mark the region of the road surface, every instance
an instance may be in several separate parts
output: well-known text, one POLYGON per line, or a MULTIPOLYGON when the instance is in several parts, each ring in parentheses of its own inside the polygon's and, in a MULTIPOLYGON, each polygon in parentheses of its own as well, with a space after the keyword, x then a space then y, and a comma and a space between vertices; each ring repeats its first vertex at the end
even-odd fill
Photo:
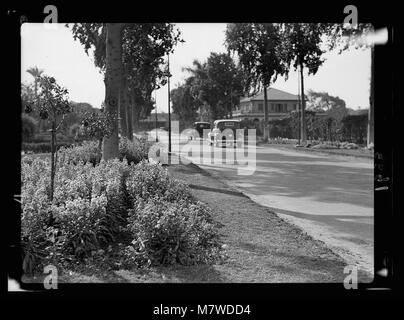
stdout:
MULTIPOLYGON (((250 175, 238 175, 237 165, 222 163, 227 160, 217 159, 221 151, 215 154, 211 153, 202 155, 188 153, 190 146, 207 145, 206 141, 194 141, 188 142, 186 137, 180 137, 172 134, 173 146, 172 151, 181 154, 212 174, 223 179, 228 184, 246 194, 254 201, 271 209, 284 219, 298 226, 315 238, 324 242, 332 249, 346 260, 348 264, 355 265, 373 275, 374 255, 373 225, 374 219, 373 170, 374 166, 372 159, 301 152, 268 146, 256 146, 256 153, 255 172, 250 175), (185 144, 188 151, 184 151, 185 144)), ((166 132, 160 131, 159 138, 164 144, 168 141, 166 132)), ((219 148, 211 147, 211 149, 221 149, 224 153, 228 148, 219 148)))

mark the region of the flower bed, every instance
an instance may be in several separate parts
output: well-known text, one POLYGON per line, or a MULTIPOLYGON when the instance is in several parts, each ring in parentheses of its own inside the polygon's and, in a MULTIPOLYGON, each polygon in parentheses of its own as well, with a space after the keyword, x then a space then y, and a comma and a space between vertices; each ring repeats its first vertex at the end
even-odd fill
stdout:
POLYGON ((28 273, 43 270, 43 266, 49 263, 68 268, 98 256, 105 261, 106 252, 113 252, 114 265, 128 268, 153 264, 189 264, 207 262, 214 260, 220 247, 218 234, 211 218, 210 209, 194 199, 186 185, 170 177, 166 169, 157 164, 151 164, 144 160, 137 164, 128 164, 127 159, 92 162, 86 151, 91 145, 69 148, 61 152, 56 170, 54 198, 49 201, 50 189, 50 160, 25 156, 22 161, 22 221, 21 240, 23 252, 24 271, 28 273))

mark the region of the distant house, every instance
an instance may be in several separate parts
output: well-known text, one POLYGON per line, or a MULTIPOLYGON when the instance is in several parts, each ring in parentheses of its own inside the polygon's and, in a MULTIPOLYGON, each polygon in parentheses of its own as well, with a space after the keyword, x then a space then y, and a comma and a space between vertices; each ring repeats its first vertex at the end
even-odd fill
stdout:
MULTIPOLYGON (((267 89, 268 117, 268 121, 285 118, 291 111, 298 110, 299 100, 299 96, 274 88, 267 89)), ((251 120, 255 122, 262 122, 264 119, 264 93, 263 91, 253 96, 241 98, 239 106, 232 112, 232 117, 236 119, 247 120, 251 120)))

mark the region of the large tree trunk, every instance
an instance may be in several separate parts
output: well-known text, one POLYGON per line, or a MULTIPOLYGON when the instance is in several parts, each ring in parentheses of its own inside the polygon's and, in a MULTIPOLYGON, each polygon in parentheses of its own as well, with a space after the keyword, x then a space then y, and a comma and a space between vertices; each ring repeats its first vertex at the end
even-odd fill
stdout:
POLYGON ((128 104, 126 92, 126 82, 124 78, 122 78, 122 80, 120 90, 119 102, 120 128, 121 136, 128 137, 127 115, 127 104, 128 104))
POLYGON ((370 100, 368 116, 367 141, 367 145, 369 148, 371 144, 374 144, 374 46, 372 46, 371 49, 371 69, 370 90, 370 100))
POLYGON ((300 138, 301 136, 301 144, 306 144, 307 140, 306 133, 306 129, 305 110, 305 102, 304 85, 303 70, 303 66, 304 65, 300 64, 300 68, 301 86, 301 123, 300 127, 301 131, 300 138))
POLYGON ((56 143, 56 128, 55 121, 52 122, 51 137, 51 178, 50 195, 50 199, 51 203, 53 201, 54 191, 55 170, 55 157, 56 147, 55 149, 56 143))
POLYGON ((263 128, 264 134, 264 141, 268 141, 269 137, 268 117, 268 107, 267 92, 267 88, 264 84, 264 124, 263 128))
POLYGON ((126 112, 127 118, 127 135, 128 139, 132 141, 133 139, 133 111, 133 99, 130 99, 130 96, 128 91, 127 89, 129 88, 126 88, 127 98, 127 114, 126 112))
MULTIPOLYGON (((105 77, 106 87, 105 108, 106 112, 113 114, 117 118, 118 114, 118 106, 119 94, 122 70, 121 41, 121 34, 122 24, 118 23, 107 23, 106 48, 106 73, 105 77)), ((107 160, 118 157, 119 151, 118 124, 118 120, 116 119, 113 124, 112 133, 109 137, 104 139, 103 144, 103 159, 107 160)))
POLYGON ((136 93, 134 92, 133 91, 131 96, 132 98, 132 110, 131 114, 132 122, 132 130, 138 130, 139 128, 138 120, 139 118, 139 112, 140 108, 137 106, 135 101, 136 101, 135 97, 136 93))

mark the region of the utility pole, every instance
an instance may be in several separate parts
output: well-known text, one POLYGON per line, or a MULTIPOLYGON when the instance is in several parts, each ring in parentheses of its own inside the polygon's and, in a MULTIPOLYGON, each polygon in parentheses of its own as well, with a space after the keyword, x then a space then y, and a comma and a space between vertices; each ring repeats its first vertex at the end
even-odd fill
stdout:
POLYGON ((264 86, 264 141, 267 142, 268 142, 269 138, 268 117, 268 110, 267 93, 267 89, 268 87, 264 85, 263 88, 264 86))
POLYGON ((302 63, 298 63, 300 64, 300 68, 301 86, 301 125, 300 129, 301 133, 301 140, 302 144, 306 144, 306 133, 305 114, 305 106, 304 89, 303 70, 303 65, 302 63))
POLYGON ((169 52, 168 54, 168 93, 168 122, 169 135, 168 156, 168 164, 171 164, 171 122, 170 103, 170 76, 169 57, 169 52))
POLYGON ((370 101, 368 115, 367 145, 369 148, 371 144, 374 144, 374 45, 375 47, 374 43, 371 48, 371 71, 370 92, 370 101))
POLYGON ((300 145, 301 141, 301 127, 300 112, 301 106, 300 89, 300 78, 298 73, 298 75, 298 108, 298 141, 298 145, 300 145))
POLYGON ((157 109, 156 94, 156 88, 155 90, 155 109, 156 107, 155 112, 155 124, 156 138, 156 142, 158 142, 157 123, 157 109))

